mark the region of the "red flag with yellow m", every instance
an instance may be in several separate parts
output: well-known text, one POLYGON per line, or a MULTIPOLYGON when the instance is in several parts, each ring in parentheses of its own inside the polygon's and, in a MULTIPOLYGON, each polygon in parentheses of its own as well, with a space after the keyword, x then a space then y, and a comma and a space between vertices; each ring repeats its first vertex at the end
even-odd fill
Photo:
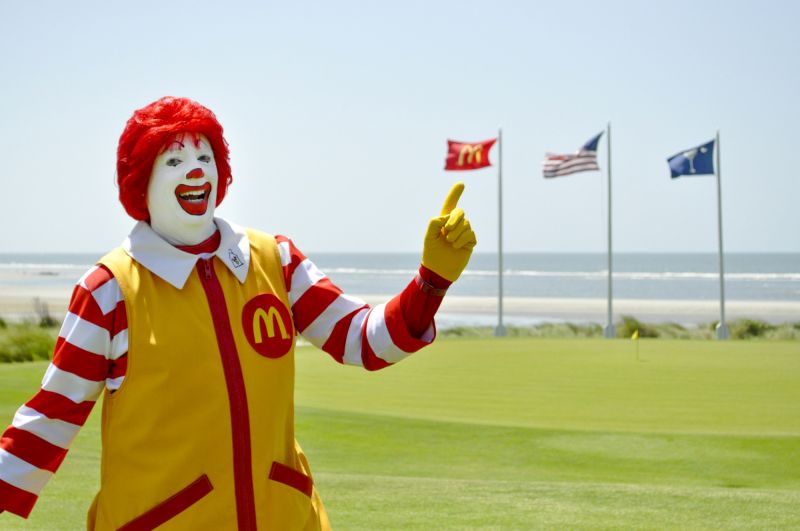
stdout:
POLYGON ((497 139, 484 140, 486 141, 470 143, 448 140, 448 151, 445 164, 445 170, 456 171, 480 169, 491 165, 489 158, 489 151, 495 143, 497 139))

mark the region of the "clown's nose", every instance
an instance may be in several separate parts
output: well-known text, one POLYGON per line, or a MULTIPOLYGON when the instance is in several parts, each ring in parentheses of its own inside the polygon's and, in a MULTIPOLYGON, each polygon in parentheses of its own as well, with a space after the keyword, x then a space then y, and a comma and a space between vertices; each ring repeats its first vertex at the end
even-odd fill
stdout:
POLYGON ((186 178, 189 179, 195 179, 204 177, 204 173, 202 169, 200 168, 195 168, 186 174, 186 178))

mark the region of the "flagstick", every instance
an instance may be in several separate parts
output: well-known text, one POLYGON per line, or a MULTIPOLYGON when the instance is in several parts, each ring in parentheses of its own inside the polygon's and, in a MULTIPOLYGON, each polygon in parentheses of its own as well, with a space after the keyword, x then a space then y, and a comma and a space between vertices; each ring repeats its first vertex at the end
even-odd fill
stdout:
POLYGON ((720 138, 719 131, 717 131, 715 140, 716 162, 718 222, 718 242, 719 248, 718 253, 719 269, 720 291, 720 321, 717 326, 716 333, 718 339, 728 339, 729 333, 725 318, 725 302, 724 279, 724 270, 722 224, 721 185, 721 169, 720 138))
POLYGON ((506 330, 503 324, 503 255, 502 238, 503 234, 502 229, 502 129, 498 129, 498 324, 495 330, 495 336, 506 336, 506 330))
POLYGON ((639 338, 637 338, 635 342, 636 342, 636 360, 637 362, 640 361, 639 350, 639 338))
POLYGON ((607 125, 607 171, 608 193, 608 209, 607 213, 608 221, 608 229, 607 242, 608 246, 607 253, 608 278, 607 311, 607 322, 604 331, 605 338, 613 338, 616 336, 615 329, 613 322, 612 301, 612 194, 611 177, 612 173, 611 166, 611 132, 610 121, 607 125))

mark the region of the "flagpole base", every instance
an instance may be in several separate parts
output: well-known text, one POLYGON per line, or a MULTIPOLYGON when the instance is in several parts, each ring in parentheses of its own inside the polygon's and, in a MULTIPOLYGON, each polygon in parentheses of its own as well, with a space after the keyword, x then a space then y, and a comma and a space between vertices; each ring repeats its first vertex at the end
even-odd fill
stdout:
POLYGON ((613 324, 607 324, 604 328, 604 337, 607 338, 611 339, 616 338, 616 332, 615 325, 613 324))
POLYGON ((505 326, 501 324, 499 324, 495 329, 495 333, 493 334, 497 337, 505 337, 507 334, 505 326))
POLYGON ((722 323, 718 323, 716 327, 716 336, 718 340, 725 340, 729 339, 729 330, 726 324, 722 323))

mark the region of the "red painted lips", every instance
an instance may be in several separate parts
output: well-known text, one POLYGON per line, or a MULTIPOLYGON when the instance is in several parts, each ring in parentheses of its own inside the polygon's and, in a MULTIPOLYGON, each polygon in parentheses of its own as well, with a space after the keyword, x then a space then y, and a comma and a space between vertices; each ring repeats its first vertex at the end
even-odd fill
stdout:
POLYGON ((175 190, 175 194, 179 204, 184 211, 191 215, 204 215, 207 209, 210 194, 212 188, 209 182, 199 186, 191 186, 183 184, 177 186, 175 190))

